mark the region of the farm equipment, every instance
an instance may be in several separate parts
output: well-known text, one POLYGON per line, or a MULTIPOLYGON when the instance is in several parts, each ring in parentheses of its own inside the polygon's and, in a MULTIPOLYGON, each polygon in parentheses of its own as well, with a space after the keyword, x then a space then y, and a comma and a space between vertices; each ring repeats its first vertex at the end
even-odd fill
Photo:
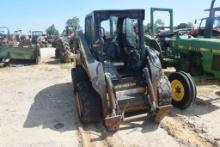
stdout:
POLYGON ((62 63, 63 62, 66 63, 71 62, 75 62, 77 57, 78 47, 78 40, 75 32, 71 32, 73 33, 67 33, 67 35, 65 36, 59 37, 54 40, 52 44, 53 47, 56 48, 55 53, 55 57, 60 59, 62 63))
MULTIPOLYGON (((211 6, 210 9, 206 9, 205 11, 209 11, 209 17, 203 18, 201 20, 199 23, 199 24, 198 28, 192 30, 189 34, 195 37, 199 37, 212 38, 219 38, 220 36, 220 17, 218 16, 216 16, 216 12, 218 12, 220 11, 220 7, 218 7, 214 8, 214 7, 216 0, 212 0, 211 6)), ((196 19, 195 24, 197 21, 196 19)))
POLYGON ((13 37, 10 36, 9 29, 6 27, 0 27, 2 29, 6 29, 8 33, 7 34, 4 40, 7 40, 4 42, 0 42, 0 62, 4 62, 15 61, 21 60, 19 61, 29 61, 32 63, 38 63, 40 58, 40 51, 38 47, 36 46, 32 46, 30 41, 28 37, 23 35, 15 35, 19 32, 16 32, 13 37))
POLYGON ((1 29, 0 38, 0 44, 3 44, 4 45, 8 43, 9 41, 10 36, 9 38, 10 35, 10 32, 8 28, 4 26, 1 26, 0 29, 1 29))
POLYGON ((84 123, 98 122, 103 120, 106 127, 110 130, 116 131, 122 122, 128 122, 146 118, 148 117, 158 122, 165 116, 168 114, 171 108, 171 103, 178 108, 185 109, 192 103, 196 96, 196 88, 189 74, 182 72, 171 73, 168 79, 162 70, 162 66, 155 50, 149 47, 144 45, 144 30, 143 23, 145 16, 145 10, 100 10, 98 11, 94 11, 85 17, 85 32, 83 35, 82 31, 78 31, 80 61, 78 63, 72 70, 73 89, 78 113, 80 120, 84 123), (171 101, 171 95, 176 95, 176 101, 171 101), (172 84, 174 89, 171 89, 170 81, 172 84))
MULTIPOLYGON (((216 30, 210 29, 210 22, 213 22, 213 11, 212 10, 216 11, 220 9, 216 8, 213 8, 213 2, 210 11, 210 16, 207 20, 206 28, 203 32, 203 36, 193 37, 190 32, 188 35, 182 35, 177 31, 173 30, 173 23, 170 23, 169 30, 161 31, 156 34, 154 32, 154 28, 152 28, 151 35, 152 37, 145 35, 145 39, 149 46, 155 49, 160 53, 160 57, 163 67, 167 67, 172 66, 176 67, 177 70, 182 70, 189 73, 193 75, 201 75, 205 73, 213 75, 217 78, 220 78, 220 68, 219 64, 220 60, 220 40, 215 38, 210 38, 216 30)), ((151 27, 153 24, 154 16, 154 12, 159 11, 165 11, 169 13, 171 22, 173 21, 173 13, 172 9, 151 8, 151 27)))
POLYGON ((38 38, 41 36, 43 36, 43 32, 41 31, 32 31, 32 44, 37 44, 38 42, 38 38))
POLYGON ((32 31, 32 44, 37 45, 37 43, 40 47, 41 48, 47 47, 48 45, 47 35, 43 34, 43 32, 41 31, 32 31))

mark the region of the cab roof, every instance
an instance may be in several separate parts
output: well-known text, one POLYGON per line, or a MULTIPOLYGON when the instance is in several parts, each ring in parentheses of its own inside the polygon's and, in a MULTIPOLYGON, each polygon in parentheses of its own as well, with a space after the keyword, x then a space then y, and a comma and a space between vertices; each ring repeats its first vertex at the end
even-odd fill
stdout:
POLYGON ((93 16, 97 18, 104 19, 109 17, 110 16, 126 17, 134 18, 138 18, 144 20, 145 18, 145 10, 143 9, 127 9, 125 10, 96 10, 92 12, 88 15, 86 16, 93 16))

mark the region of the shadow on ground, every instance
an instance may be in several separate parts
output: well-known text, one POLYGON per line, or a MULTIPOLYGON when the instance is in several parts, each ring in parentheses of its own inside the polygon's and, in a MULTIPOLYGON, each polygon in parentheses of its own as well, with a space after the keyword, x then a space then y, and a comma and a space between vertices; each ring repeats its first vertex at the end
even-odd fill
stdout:
MULTIPOLYGON (((38 127, 47 128, 58 131, 62 132, 74 130, 78 128, 78 117, 75 110, 75 102, 73 97, 72 88, 72 83, 65 83, 63 84, 58 84, 44 89, 38 93, 35 97, 34 103, 32 104, 25 122, 23 126, 25 128, 31 128, 38 127)), ((173 112, 187 116, 199 116, 207 114, 220 109, 220 107, 213 104, 210 100, 205 101, 201 99, 197 99, 194 104, 187 109, 183 111, 175 108, 174 107, 173 112)), ((143 133, 148 132, 154 131, 158 129, 159 125, 154 123, 150 120, 146 120, 142 123, 131 123, 121 126, 120 130, 131 129, 131 133, 137 129, 141 128, 143 133)))
POLYGON ((197 98, 195 102, 188 108, 185 110, 181 110, 176 108, 175 107, 173 111, 178 114, 180 114, 188 116, 195 116, 199 117, 199 116, 208 114, 212 112, 220 109, 220 107, 216 106, 217 105, 212 104, 213 99, 211 100, 204 100, 197 98))
POLYGON ((129 131, 128 134, 133 132, 141 128, 141 132, 144 133, 156 131, 159 127, 159 123, 157 123, 150 118, 146 117, 147 118, 140 123, 134 122, 132 122, 128 123, 122 126, 121 126, 119 130, 124 130, 131 129, 130 133, 129 131))
POLYGON ((216 85, 220 86, 220 81, 216 78, 214 76, 204 75, 202 76, 197 76, 193 77, 194 80, 197 86, 205 86, 216 85))
POLYGON ((42 128, 48 128, 54 130, 61 131, 59 132, 70 131, 76 129, 77 129, 78 120, 76 112, 74 106, 75 106, 72 91, 72 87, 71 83, 66 83, 64 84, 60 84, 54 85, 45 89, 44 89, 37 94, 33 103, 29 111, 28 116, 23 126, 25 128, 31 128, 38 127, 42 126, 42 128))
POLYGON ((8 62, 4 62, 0 63, 0 68, 9 67, 17 67, 30 66, 37 65, 35 60, 12 60, 8 62))
POLYGON ((54 65, 58 64, 62 64, 61 63, 59 59, 53 58, 54 60, 46 62, 48 64, 54 65))
MULTIPOLYGON (((201 95, 202 93, 202 97, 198 96, 198 97, 195 101, 190 107, 185 110, 181 110, 174 108, 173 111, 174 112, 178 114, 180 114, 188 116, 197 116, 197 117, 208 114, 212 112, 220 109, 219 104, 216 103, 220 100, 220 97, 215 98, 214 99, 212 95, 215 94, 218 96, 220 96, 220 90, 217 90, 219 89, 215 87, 220 87, 220 81, 214 77, 212 76, 206 75, 201 76, 193 77, 195 82, 197 86, 203 86, 208 88, 209 89, 216 89, 217 91, 213 90, 211 92, 207 91, 208 92, 199 93, 196 95, 201 95), (214 91, 214 93, 211 93, 213 92, 214 91), (202 98, 203 97, 205 98, 202 98)), ((201 92, 201 89, 200 91, 197 92, 201 92)), ((198 88, 197 89, 198 91, 198 88)))

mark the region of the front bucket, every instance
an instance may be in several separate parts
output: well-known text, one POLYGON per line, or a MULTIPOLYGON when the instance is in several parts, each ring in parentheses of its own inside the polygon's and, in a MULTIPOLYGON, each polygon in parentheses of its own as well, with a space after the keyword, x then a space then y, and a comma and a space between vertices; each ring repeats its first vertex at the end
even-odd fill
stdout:
POLYGON ((108 129, 112 131, 115 131, 119 129, 122 119, 122 116, 120 115, 116 115, 118 116, 109 117, 105 118, 105 124, 108 129))
POLYGON ((166 105, 168 106, 163 106, 159 107, 155 115, 155 122, 159 123, 162 119, 170 113, 171 109, 172 106, 170 105, 166 105))

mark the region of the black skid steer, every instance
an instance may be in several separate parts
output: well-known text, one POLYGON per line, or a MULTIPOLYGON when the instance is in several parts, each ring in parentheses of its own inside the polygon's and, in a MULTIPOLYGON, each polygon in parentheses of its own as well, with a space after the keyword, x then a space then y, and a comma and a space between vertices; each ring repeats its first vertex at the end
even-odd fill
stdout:
MULTIPOLYGON (((172 106, 171 94, 174 90, 178 95, 179 89, 171 90, 171 85, 169 80, 163 72, 157 51, 146 46, 144 42, 144 29, 143 25, 145 10, 106 10, 102 11, 95 11, 85 17, 85 33, 78 32, 80 57, 77 67, 72 69, 72 77, 76 104, 80 120, 84 123, 89 123, 103 121, 106 127, 111 130, 117 130, 123 121, 131 121, 143 118, 147 115, 159 122, 162 118, 168 114, 172 106)), ((191 77, 184 73, 177 75, 187 77, 188 90, 187 105, 191 104, 190 100, 194 99, 196 94, 192 91, 194 84, 190 78, 191 77)), ((176 75, 172 76, 172 80, 175 80, 176 75)))

